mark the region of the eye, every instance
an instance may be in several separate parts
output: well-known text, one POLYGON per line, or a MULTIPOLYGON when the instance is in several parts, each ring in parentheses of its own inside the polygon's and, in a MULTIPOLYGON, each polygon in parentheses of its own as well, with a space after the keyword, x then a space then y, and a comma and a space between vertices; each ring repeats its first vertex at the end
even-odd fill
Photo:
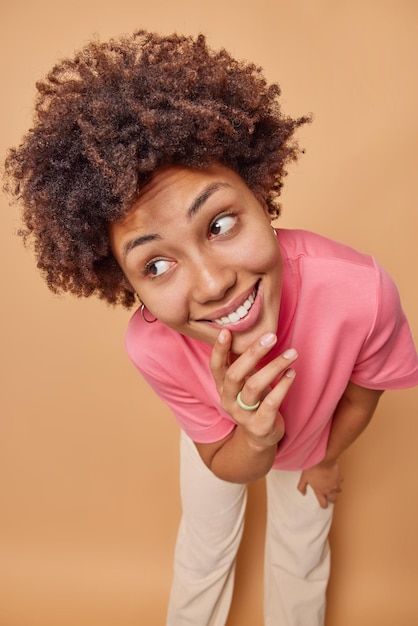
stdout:
POLYGON ((153 259, 146 264, 144 270, 144 274, 153 277, 151 278, 160 276, 166 272, 170 269, 173 263, 170 261, 163 259, 153 259))
POLYGON ((211 236, 215 237, 226 234, 235 226, 236 220, 235 216, 230 214, 226 214, 217 217, 211 224, 209 230, 211 236))

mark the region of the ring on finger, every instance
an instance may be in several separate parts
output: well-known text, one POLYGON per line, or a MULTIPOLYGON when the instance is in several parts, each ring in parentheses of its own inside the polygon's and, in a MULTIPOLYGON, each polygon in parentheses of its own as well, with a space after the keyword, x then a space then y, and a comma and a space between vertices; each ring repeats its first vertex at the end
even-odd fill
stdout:
POLYGON ((242 398, 241 397, 241 391, 239 391, 236 398, 237 400, 238 405, 244 410, 249 411, 253 411, 257 409, 260 405, 261 401, 260 400, 254 404, 253 405, 249 405, 243 402, 242 398))

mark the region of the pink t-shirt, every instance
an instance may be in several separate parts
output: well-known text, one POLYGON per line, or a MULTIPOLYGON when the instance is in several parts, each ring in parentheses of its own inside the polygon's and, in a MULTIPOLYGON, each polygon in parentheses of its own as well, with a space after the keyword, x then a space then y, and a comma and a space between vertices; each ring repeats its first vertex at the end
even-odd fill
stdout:
MULTIPOLYGON (((396 389, 418 385, 418 358, 406 319, 400 305, 398 293, 391 279, 372 258, 343 245, 306 231, 278 229, 278 237, 283 259, 283 279, 277 343, 265 359, 273 358, 289 347, 295 347, 300 355, 294 365, 297 375, 281 407, 286 426, 286 433, 279 445, 273 468, 300 470, 316 464, 324 457, 332 418, 335 408, 349 381, 369 389, 396 389)), ((161 323, 146 324, 137 310, 129 324, 126 343, 130 358, 161 399, 171 408, 181 427, 195 442, 208 443, 218 441, 228 435, 234 427, 233 419, 223 409, 208 365, 212 346, 179 334, 161 323)))

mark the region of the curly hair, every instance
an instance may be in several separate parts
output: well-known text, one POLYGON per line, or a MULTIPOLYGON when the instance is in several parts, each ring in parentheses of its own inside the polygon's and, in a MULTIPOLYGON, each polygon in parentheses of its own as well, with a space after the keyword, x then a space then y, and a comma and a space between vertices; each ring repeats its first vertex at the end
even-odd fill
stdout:
POLYGON ((108 237, 108 224, 120 220, 132 206, 140 189, 158 168, 169 164, 201 168, 217 161, 237 172, 256 195, 265 200, 273 219, 281 212, 278 201, 286 164, 296 159, 300 151, 293 135, 298 127, 310 120, 309 116, 292 119, 283 114, 278 103, 280 90, 277 84, 268 85, 259 68, 253 64, 235 60, 225 49, 215 52, 209 48, 203 35, 196 38, 178 35, 162 36, 142 30, 107 42, 92 41, 71 58, 58 62, 43 81, 38 82, 33 125, 19 147, 10 150, 5 162, 5 190, 23 205, 23 228, 18 234, 33 241, 37 264, 51 290, 56 293, 67 291, 79 296, 96 295, 111 304, 133 305, 136 296, 111 253, 108 237))

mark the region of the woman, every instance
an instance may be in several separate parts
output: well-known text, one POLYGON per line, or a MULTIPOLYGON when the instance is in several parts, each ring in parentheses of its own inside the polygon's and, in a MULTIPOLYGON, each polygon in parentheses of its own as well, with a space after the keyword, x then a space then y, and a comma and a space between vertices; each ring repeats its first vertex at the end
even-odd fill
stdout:
POLYGON ((267 84, 258 67, 234 60, 226 51, 211 52, 203 37, 160 36, 142 31, 107 43, 92 42, 72 58, 60 62, 38 86, 35 124, 19 148, 10 151, 6 164, 9 191, 23 201, 25 237, 33 238, 39 267, 53 292, 69 291, 78 296, 96 295, 109 303, 132 307, 137 296, 142 304, 129 325, 126 344, 130 357, 157 394, 171 407, 182 428, 181 481, 183 516, 177 541, 174 578, 167 620, 169 626, 226 624, 232 590, 235 558, 242 533, 247 482, 267 476, 268 516, 266 555, 265 625, 316 626, 323 624, 329 567, 328 537, 333 507, 343 484, 337 459, 368 425, 383 389, 408 387, 418 383, 418 360, 393 282, 372 258, 309 232, 272 229, 271 220, 279 215, 278 197, 287 165, 299 155, 294 133, 309 118, 288 119, 278 106, 279 87, 267 84))

